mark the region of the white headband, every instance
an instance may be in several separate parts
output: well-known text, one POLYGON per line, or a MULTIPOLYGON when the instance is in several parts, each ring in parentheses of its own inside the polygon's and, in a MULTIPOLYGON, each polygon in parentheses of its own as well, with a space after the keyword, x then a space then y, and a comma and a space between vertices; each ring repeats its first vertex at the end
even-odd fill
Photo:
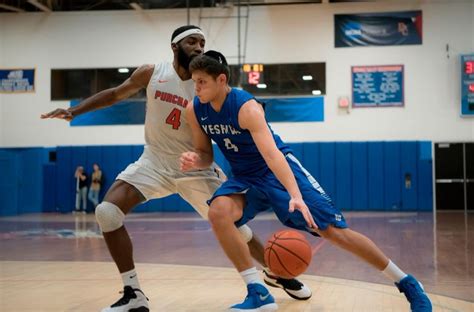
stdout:
POLYGON ((176 43, 188 36, 195 34, 199 34, 203 36, 204 38, 204 34, 200 29, 194 28, 185 31, 181 33, 174 38, 171 43, 176 43))

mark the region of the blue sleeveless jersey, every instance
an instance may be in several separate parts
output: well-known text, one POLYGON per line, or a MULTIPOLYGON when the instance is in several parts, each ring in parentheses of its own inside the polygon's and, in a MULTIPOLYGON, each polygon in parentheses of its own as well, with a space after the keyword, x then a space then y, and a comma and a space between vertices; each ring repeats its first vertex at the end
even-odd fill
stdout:
MULTIPOLYGON (((231 166, 232 172, 234 176, 260 176, 270 171, 259 151, 249 131, 241 128, 238 122, 238 114, 243 104, 254 98, 251 94, 245 91, 232 88, 231 92, 227 95, 220 112, 216 112, 212 107, 210 103, 201 103, 197 95, 194 99, 194 109, 198 122, 203 130, 218 146, 231 166)), ((267 125, 272 133, 275 143, 280 150, 284 154, 291 152, 290 148, 284 144, 278 135, 274 134, 267 122, 267 125)))

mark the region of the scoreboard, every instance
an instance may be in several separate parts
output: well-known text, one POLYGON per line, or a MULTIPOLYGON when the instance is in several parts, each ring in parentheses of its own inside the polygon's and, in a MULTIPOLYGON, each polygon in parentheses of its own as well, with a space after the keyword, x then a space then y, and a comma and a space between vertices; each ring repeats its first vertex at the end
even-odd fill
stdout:
POLYGON ((469 55, 461 55, 461 75, 462 73, 461 82, 461 116, 474 116, 474 53, 469 55))
POLYGON ((263 64, 245 64, 242 66, 243 78, 244 78, 242 83, 252 85, 257 85, 263 83, 264 83, 263 74, 263 64))

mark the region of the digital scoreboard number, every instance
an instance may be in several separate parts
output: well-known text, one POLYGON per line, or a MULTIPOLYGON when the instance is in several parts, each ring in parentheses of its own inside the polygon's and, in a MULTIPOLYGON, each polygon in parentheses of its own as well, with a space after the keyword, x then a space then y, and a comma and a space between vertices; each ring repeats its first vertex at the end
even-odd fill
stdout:
POLYGON ((461 55, 461 72, 462 76, 461 81, 461 116, 474 116, 474 53, 469 55, 461 55))
POLYGON ((242 67, 243 74, 245 84, 254 85, 256 85, 264 83, 263 76, 263 64, 244 64, 242 67))

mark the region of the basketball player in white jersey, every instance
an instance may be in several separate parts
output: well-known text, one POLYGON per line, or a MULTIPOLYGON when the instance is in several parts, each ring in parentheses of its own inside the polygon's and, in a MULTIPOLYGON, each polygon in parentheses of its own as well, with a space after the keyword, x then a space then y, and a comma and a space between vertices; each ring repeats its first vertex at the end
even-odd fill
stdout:
MULTIPOLYGON (((194 86, 188 67, 191 60, 204 52, 205 39, 200 27, 190 25, 178 28, 172 34, 171 45, 174 55, 174 62, 162 62, 155 65, 144 65, 135 70, 129 78, 117 87, 102 91, 86 99, 76 106, 65 109, 59 108, 41 116, 41 118, 58 118, 70 121, 76 116, 94 110, 112 105, 139 92, 142 88, 146 88, 147 98, 145 125, 145 149, 139 160, 129 166, 117 176, 116 180, 106 194, 103 202, 96 207, 96 217, 111 255, 121 274, 124 285, 123 297, 109 307, 103 309, 102 312, 144 312, 149 311, 147 299, 141 290, 134 264, 132 243, 123 222, 125 215, 137 205, 152 199, 164 197, 173 194, 178 194, 191 205, 206 220, 209 208, 206 202, 222 183, 225 177, 217 165, 213 165, 210 169, 183 173, 180 169, 179 159, 181 154, 193 148, 191 130, 185 119, 186 105, 191 104, 194 96, 194 86)), ((281 288, 295 299, 305 300, 311 297, 311 291, 303 284, 295 279, 288 280, 276 277, 267 270, 265 274, 265 282, 272 286, 281 288)), ((252 256, 264 267, 263 246, 252 234, 251 229, 244 224, 238 229, 248 243, 252 256)))

